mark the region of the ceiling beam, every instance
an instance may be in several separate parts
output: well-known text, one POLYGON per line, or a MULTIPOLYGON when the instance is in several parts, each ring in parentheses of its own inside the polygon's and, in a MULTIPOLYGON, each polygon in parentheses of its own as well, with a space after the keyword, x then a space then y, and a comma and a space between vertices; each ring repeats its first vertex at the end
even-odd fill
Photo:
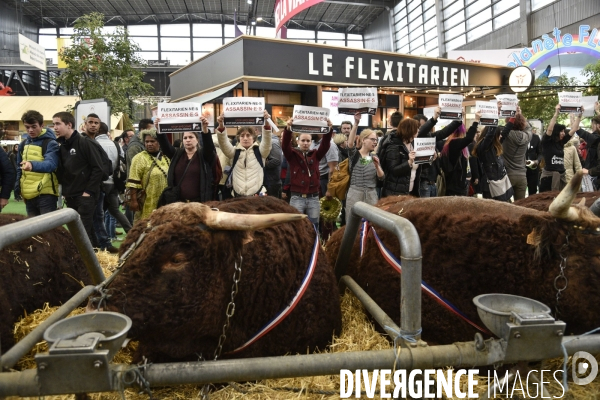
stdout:
POLYGON ((357 1, 356 2, 352 1, 344 0, 346 1, 338 0, 324 0, 325 3, 329 3, 347 5, 351 5, 365 7, 376 7, 380 8, 389 7, 393 7, 394 3, 393 1, 378 1, 374 3, 368 3, 357 1))

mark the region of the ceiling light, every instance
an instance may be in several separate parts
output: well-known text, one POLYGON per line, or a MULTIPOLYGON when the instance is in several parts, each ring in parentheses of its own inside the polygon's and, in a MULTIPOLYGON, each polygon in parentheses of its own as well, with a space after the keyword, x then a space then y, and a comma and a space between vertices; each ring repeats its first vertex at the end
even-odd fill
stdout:
POLYGON ((257 17, 256 20, 258 22, 262 21, 264 19, 261 17, 257 17))
POLYGON ((249 4, 252 4, 252 0, 247 0, 248 5, 249 4))

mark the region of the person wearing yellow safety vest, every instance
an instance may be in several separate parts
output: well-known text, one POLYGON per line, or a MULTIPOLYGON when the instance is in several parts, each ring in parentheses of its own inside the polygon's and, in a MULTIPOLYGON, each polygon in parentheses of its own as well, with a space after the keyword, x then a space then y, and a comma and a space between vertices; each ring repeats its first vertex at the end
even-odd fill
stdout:
POLYGON ((43 128, 43 117, 38 111, 28 110, 21 118, 27 132, 28 137, 20 143, 17 155, 17 176, 15 188, 15 195, 21 195, 25 202, 28 217, 45 214, 57 209, 58 191, 58 180, 55 173, 59 162, 59 148, 54 131, 49 128, 43 128))

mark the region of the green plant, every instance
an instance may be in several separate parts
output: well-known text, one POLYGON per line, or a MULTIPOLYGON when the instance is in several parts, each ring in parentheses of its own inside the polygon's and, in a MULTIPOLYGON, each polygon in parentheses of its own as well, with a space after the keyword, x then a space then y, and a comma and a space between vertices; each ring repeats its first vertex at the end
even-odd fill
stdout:
POLYGON ((103 33, 104 21, 104 15, 100 13, 91 13, 78 18, 74 26, 73 42, 71 46, 62 50, 61 55, 67 66, 57 79, 56 83, 62 85, 65 89, 74 91, 82 100, 104 98, 110 102, 112 115, 120 113, 131 114, 130 99, 139 96, 152 94, 152 86, 143 82, 144 73, 141 69, 146 62, 135 54, 141 49, 130 39, 124 27, 117 27, 113 34, 103 33))

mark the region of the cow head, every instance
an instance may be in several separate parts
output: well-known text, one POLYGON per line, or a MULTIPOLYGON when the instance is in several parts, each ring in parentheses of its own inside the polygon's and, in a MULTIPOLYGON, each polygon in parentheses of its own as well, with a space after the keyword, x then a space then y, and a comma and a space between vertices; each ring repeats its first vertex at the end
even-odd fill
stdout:
MULTIPOLYGON (((177 203, 163 207, 153 212, 148 220, 140 222, 131 230, 121 248, 126 249, 139 238, 142 233, 147 233, 141 243, 127 260, 122 270, 108 288, 111 297, 106 304, 109 310, 123 313, 132 318, 133 324, 130 335, 152 347, 152 351, 178 358, 189 356, 189 349, 214 349, 222 329, 226 306, 231 298, 234 264, 240 264, 240 254, 244 255, 241 285, 249 285, 253 277, 249 266, 260 264, 256 259, 260 255, 265 264, 275 261, 268 258, 283 236, 293 237, 294 232, 309 232, 310 228, 301 214, 295 214, 287 204, 272 198, 254 198, 250 199, 236 199, 218 206, 234 212, 221 211, 199 203, 177 203)), ((309 237, 314 238, 314 231, 309 237)))
POLYGON ((553 263, 547 267, 554 270, 559 264, 562 256, 566 258, 567 274, 571 290, 585 290, 593 285, 597 288, 600 283, 600 219, 591 212, 585 205, 585 198, 576 204, 572 203, 581 185, 583 174, 580 170, 549 206, 549 213, 523 215, 521 219, 529 235, 528 242, 536 247, 536 258, 545 259, 553 263))

